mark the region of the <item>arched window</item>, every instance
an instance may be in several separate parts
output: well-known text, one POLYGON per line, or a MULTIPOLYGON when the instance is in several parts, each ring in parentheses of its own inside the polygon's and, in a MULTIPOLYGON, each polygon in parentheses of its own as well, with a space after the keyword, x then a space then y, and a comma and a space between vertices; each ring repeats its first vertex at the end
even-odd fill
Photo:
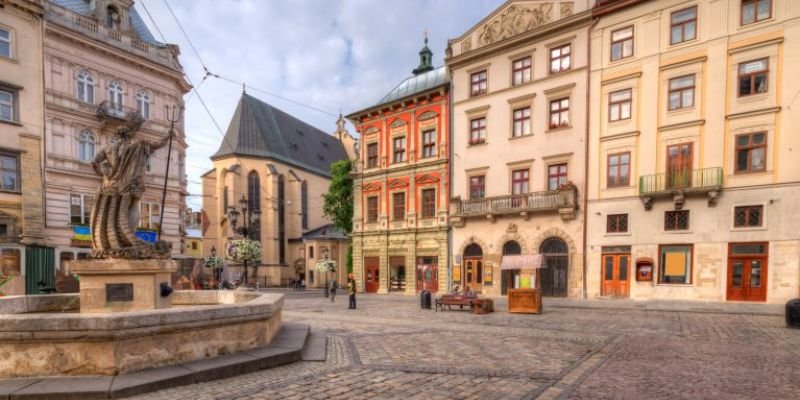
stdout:
POLYGON ((540 253, 546 255, 568 255, 568 247, 565 241, 560 238, 556 237, 551 237, 544 240, 540 246, 540 253))
POLYGON ((278 216, 279 250, 279 264, 285 264, 286 255, 285 236, 285 194, 284 179, 283 175, 279 175, 278 180, 278 216))
POLYGON ((248 208, 253 211, 260 210, 260 180, 257 171, 251 171, 248 175, 248 208))
POLYGON ((314 258, 314 248, 313 246, 309 246, 309 258, 314 258))
POLYGON ((482 251, 481 247, 477 244, 473 243, 471 244, 465 248, 463 256, 466 258, 471 257, 482 257, 482 251))
POLYGON ((150 117, 149 111, 150 109, 150 98, 148 94, 145 90, 139 90, 136 95, 137 110, 142 118, 149 121, 150 117))
POLYGON ((83 70, 78 73, 76 80, 77 84, 77 96, 78 100, 88 103, 93 104, 94 102, 94 79, 88 71, 83 70))
POLYGON ((78 158, 82 161, 87 162, 91 162, 94 158, 95 154, 96 136, 91 132, 87 130, 81 132, 78 136, 78 158))
POLYGON ((108 99, 117 109, 121 109, 123 102, 123 87, 118 81, 114 80, 108 84, 108 99))
POLYGON ((308 193, 307 182, 303 181, 301 185, 301 202, 302 224, 302 229, 308 229, 308 193))
POLYGON ((503 255, 520 255, 521 253, 521 248, 518 242, 512 240, 507 242, 503 245, 503 255))

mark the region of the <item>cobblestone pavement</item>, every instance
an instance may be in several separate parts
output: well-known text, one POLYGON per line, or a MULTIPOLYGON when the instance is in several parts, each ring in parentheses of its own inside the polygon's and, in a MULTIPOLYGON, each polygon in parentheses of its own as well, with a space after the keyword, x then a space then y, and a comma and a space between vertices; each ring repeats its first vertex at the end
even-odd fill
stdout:
POLYGON ((302 293, 287 292, 283 320, 309 324, 315 332, 326 332, 329 337, 326 362, 302 362, 218 381, 164 390, 138 397, 142 399, 381 399, 617 399, 796 399, 800 390, 800 330, 786 329, 781 315, 775 315, 775 308, 746 306, 744 313, 697 312, 684 305, 672 312, 659 307, 601 306, 572 302, 545 301, 545 312, 540 315, 509 314, 504 311, 479 316, 464 312, 437 312, 419 309, 417 297, 374 295, 360 295, 358 310, 347 310, 345 296, 331 303, 314 290, 302 293))

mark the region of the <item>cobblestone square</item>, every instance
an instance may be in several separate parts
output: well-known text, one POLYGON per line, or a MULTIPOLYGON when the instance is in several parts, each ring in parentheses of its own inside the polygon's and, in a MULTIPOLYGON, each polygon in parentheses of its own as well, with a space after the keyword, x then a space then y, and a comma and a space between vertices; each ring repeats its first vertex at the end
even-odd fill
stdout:
POLYGON ((344 296, 331 304, 319 291, 286 292, 285 321, 309 324, 314 332, 324 332, 329 336, 326 362, 302 362, 219 381, 181 387, 143 395, 141 399, 509 399, 794 399, 800 391, 800 331, 785 328, 778 307, 731 304, 708 309, 700 303, 635 303, 545 299, 543 315, 507 314, 503 299, 497 302, 497 312, 488 315, 420 310, 417 297, 374 295, 360 295, 358 310, 347 310, 344 296))

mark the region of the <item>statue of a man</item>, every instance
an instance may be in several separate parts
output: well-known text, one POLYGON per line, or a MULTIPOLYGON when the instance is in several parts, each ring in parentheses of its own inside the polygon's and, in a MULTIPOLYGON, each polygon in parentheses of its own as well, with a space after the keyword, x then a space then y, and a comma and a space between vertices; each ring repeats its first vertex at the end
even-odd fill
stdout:
POLYGON ((155 143, 151 143, 143 140, 132 141, 135 132, 124 126, 117 129, 115 135, 116 141, 99 152, 92 163, 95 173, 103 178, 102 185, 98 188, 91 218, 93 258, 126 258, 130 259, 151 258, 169 258, 171 251, 169 242, 160 241, 153 246, 134 235, 140 218, 140 199, 145 190, 145 170, 148 158, 153 152, 167 144, 171 135, 155 143))

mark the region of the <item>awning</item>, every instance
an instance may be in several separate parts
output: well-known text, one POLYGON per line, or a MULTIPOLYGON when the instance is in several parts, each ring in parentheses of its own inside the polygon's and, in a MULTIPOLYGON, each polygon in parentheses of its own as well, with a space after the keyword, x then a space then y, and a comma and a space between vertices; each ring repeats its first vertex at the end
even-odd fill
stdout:
POLYGON ((544 263, 544 256, 540 254, 536 254, 534 255, 506 255, 502 257, 501 270, 531 269, 542 268, 544 263))

